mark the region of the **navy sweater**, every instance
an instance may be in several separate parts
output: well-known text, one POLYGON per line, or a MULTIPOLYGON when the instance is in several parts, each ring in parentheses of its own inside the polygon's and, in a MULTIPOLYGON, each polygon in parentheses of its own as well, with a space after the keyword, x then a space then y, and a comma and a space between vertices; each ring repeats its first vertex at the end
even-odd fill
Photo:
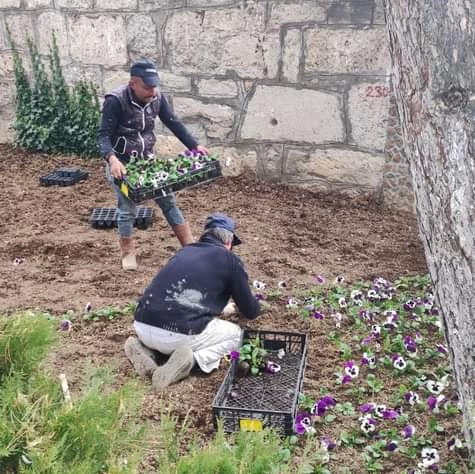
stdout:
POLYGON ((261 310, 249 286, 247 274, 239 257, 225 248, 223 244, 211 236, 205 236, 199 242, 186 246, 177 252, 166 265, 154 278, 139 301, 135 316, 136 321, 183 334, 200 334, 213 318, 222 312, 231 296, 241 313, 249 319, 255 319, 261 310))

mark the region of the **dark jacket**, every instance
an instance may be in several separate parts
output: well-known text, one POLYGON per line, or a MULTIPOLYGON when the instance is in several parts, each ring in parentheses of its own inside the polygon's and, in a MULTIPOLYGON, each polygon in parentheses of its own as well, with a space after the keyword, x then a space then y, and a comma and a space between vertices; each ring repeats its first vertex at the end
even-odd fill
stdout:
POLYGON ((197 142, 188 132, 184 126, 174 115, 165 97, 159 94, 150 102, 144 105, 138 102, 129 86, 124 85, 106 95, 103 107, 101 124, 98 135, 98 141, 102 156, 106 157, 113 151, 124 164, 133 156, 143 158, 153 154, 156 138, 154 130, 157 115, 161 120, 187 148, 192 149, 197 147, 197 142))
POLYGON ((199 242, 186 246, 177 252, 154 278, 140 299, 135 314, 136 321, 183 334, 200 334, 213 318, 221 313, 231 296, 244 317, 255 319, 261 310, 249 286, 247 274, 239 257, 227 249, 218 240, 211 236, 204 236, 199 242))

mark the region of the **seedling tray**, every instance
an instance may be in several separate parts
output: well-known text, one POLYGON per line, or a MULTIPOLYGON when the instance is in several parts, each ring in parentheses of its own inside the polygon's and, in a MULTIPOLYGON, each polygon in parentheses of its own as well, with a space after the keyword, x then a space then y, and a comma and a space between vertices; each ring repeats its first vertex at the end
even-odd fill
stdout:
POLYGON ((82 180, 87 179, 89 173, 83 171, 76 167, 64 167, 56 170, 46 175, 40 177, 40 184, 44 186, 49 186, 53 185, 66 186, 72 185, 82 180))
POLYGON ((259 431, 265 428, 272 428, 284 435, 288 435, 293 432, 294 422, 298 406, 298 395, 302 390, 307 351, 307 336, 303 334, 283 332, 245 330, 241 339, 252 339, 259 336, 271 359, 281 366, 280 372, 274 374, 265 372, 257 376, 249 375, 244 376, 238 375, 238 363, 234 360, 228 371, 214 399, 212 407, 215 427, 220 419, 226 432, 249 431, 259 431), (283 349, 285 354, 280 361, 277 357, 278 349, 283 349))
MULTIPOLYGON (((117 227, 118 211, 116 208, 94 208, 90 217, 89 221, 92 227, 102 229, 117 227)), ((134 221, 134 226, 140 229, 146 229, 153 223, 154 211, 152 208, 144 207, 137 207, 137 215, 134 221)))
POLYGON ((193 186, 204 184, 222 176, 220 161, 216 160, 208 163, 201 169, 189 172, 178 178, 173 180, 167 180, 157 187, 149 186, 139 187, 135 187, 130 184, 127 179, 115 182, 120 186, 122 193, 135 202, 141 202, 146 200, 164 196, 193 186))

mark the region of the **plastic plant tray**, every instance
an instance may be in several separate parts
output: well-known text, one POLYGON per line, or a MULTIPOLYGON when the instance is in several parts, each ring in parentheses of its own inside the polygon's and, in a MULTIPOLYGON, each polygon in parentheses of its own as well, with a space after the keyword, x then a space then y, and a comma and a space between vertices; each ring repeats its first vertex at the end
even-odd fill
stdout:
POLYGON ((141 187, 133 187, 126 179, 115 183, 120 186, 121 191, 128 197, 135 202, 141 202, 146 200, 164 196, 193 186, 204 184, 222 176, 220 162, 217 160, 208 163, 202 168, 188 173, 175 180, 164 181, 162 185, 155 187, 151 186, 141 187))
POLYGON ((233 361, 214 399, 212 407, 215 428, 219 418, 226 432, 249 431, 259 431, 265 428, 272 428, 284 435, 292 434, 298 406, 298 395, 302 391, 307 352, 307 338, 306 334, 282 332, 245 330, 243 334, 243 339, 254 339, 258 334, 263 343, 264 348, 268 351, 270 358, 281 366, 280 372, 273 374, 265 372, 256 376, 250 375, 238 376, 238 361, 233 361), (280 361, 277 357, 278 349, 283 349, 285 354, 280 361))
POLYGON ((87 179, 89 173, 83 171, 76 167, 62 167, 44 176, 40 177, 40 184, 44 186, 49 186, 53 185, 66 186, 72 185, 82 180, 87 179))
MULTIPOLYGON (((118 212, 117 208, 94 208, 91 214, 89 221, 92 227, 102 229, 117 227, 118 212)), ((137 215, 134 221, 134 226, 140 229, 146 229, 152 224, 154 215, 154 209, 147 207, 137 207, 137 215)))

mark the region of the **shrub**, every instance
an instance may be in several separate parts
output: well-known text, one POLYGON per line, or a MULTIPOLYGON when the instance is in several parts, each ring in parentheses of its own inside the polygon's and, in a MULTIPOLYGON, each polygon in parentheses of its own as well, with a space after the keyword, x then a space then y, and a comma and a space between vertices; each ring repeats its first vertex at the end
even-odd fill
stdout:
POLYGON ((55 35, 52 35, 52 43, 49 49, 49 75, 46 70, 36 45, 28 38, 28 48, 32 69, 32 77, 30 82, 19 54, 7 28, 9 40, 12 47, 16 90, 16 113, 13 127, 16 133, 16 144, 27 149, 54 154, 73 153, 83 156, 99 156, 96 139, 100 116, 100 108, 96 89, 92 83, 80 81, 71 87, 67 85, 61 67, 58 48, 55 35))

